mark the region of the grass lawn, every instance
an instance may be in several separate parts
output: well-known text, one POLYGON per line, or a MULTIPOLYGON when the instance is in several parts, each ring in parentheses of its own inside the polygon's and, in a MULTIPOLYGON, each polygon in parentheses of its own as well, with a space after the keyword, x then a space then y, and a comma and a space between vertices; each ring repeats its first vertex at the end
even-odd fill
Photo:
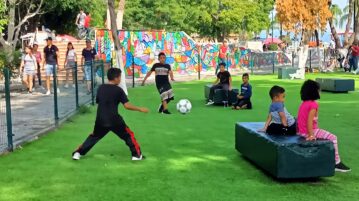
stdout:
MULTIPOLYGON (((296 116, 300 102, 299 91, 302 81, 284 81, 275 79, 275 76, 251 76, 254 93, 252 100, 254 109, 250 111, 234 111, 218 106, 208 107, 204 105, 203 85, 211 80, 173 84, 177 101, 182 98, 188 98, 193 104, 193 111, 187 115, 181 115, 175 111, 175 103, 169 106, 174 115, 166 116, 155 113, 160 99, 154 86, 149 86, 130 89, 130 100, 135 104, 149 107, 152 113, 146 114, 120 110, 129 126, 135 133, 144 153, 147 157, 146 161, 134 162, 130 161, 130 152, 123 142, 111 133, 96 145, 88 154, 79 161, 71 161, 71 153, 85 138, 92 130, 95 114, 95 108, 88 114, 76 116, 57 130, 27 145, 11 154, 0 157, 0 201, 11 201, 34 200, 58 201, 73 200, 77 201, 128 200, 275 200, 336 200, 359 200, 359 184, 358 129, 359 91, 343 94, 322 93, 319 117, 320 126, 331 131, 339 137, 339 148, 342 159, 353 171, 347 174, 337 173, 334 177, 305 182, 278 182, 269 177, 242 158, 234 148, 234 122, 245 121, 265 121, 270 101, 268 94, 269 88, 275 84, 283 86, 287 89, 286 108, 296 116)), ((308 78, 321 77, 354 77, 350 75, 338 74, 308 75, 308 78)), ((241 80, 238 76, 233 84, 238 87, 241 80)), ((358 78, 355 84, 359 84, 358 78)))

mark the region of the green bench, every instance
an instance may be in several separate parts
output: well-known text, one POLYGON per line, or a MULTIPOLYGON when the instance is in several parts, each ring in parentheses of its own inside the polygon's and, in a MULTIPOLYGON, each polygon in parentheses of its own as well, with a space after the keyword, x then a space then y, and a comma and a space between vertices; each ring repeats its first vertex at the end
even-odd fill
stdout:
POLYGON ((332 142, 324 140, 306 141, 303 137, 297 136, 269 135, 257 131, 264 126, 264 123, 237 123, 235 127, 235 147, 243 156, 274 177, 280 179, 297 179, 308 178, 329 177, 334 175, 335 171, 335 162, 334 147, 332 142))
POLYGON ((292 74, 296 73, 298 69, 297 68, 289 67, 279 67, 278 70, 278 79, 291 79, 290 74, 292 74))
MULTIPOLYGON (((225 91, 222 89, 216 89, 215 91, 214 98, 213 96, 214 100, 213 99, 214 104, 223 104, 223 101, 225 101, 225 91)), ((236 103, 237 99, 237 95, 239 94, 239 89, 235 88, 228 92, 230 93, 228 94, 229 98, 229 104, 233 104, 236 103)), ((204 87, 204 90, 205 98, 208 102, 210 90, 210 88, 214 85, 210 84, 209 84, 204 87)))
POLYGON ((334 92, 339 93, 343 93, 356 90, 355 89, 355 83, 354 79, 350 79, 332 78, 316 78, 316 80, 321 86, 321 90, 324 91, 334 92))

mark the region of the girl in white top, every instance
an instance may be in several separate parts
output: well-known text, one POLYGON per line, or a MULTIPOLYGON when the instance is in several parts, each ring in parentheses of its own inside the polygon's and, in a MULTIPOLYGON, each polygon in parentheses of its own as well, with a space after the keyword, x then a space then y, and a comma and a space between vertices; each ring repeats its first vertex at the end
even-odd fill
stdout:
POLYGON ((28 92, 29 93, 31 94, 32 93, 33 85, 33 77, 35 74, 35 72, 37 64, 36 58, 32 53, 32 49, 30 46, 26 46, 25 49, 25 54, 22 58, 20 68, 22 72, 23 78, 23 82, 27 88, 28 92))
POLYGON ((74 72, 75 74, 75 65, 77 60, 77 56, 72 43, 70 42, 69 41, 67 48, 65 63, 64 65, 66 70, 66 83, 65 88, 68 88, 69 80, 69 76, 70 72, 72 73, 73 83, 73 87, 75 87, 74 72))

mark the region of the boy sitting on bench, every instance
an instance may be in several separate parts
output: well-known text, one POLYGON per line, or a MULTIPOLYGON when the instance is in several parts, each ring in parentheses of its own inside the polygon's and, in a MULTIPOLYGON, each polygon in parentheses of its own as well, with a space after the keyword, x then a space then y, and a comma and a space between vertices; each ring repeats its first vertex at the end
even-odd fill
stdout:
POLYGON ((252 104, 250 100, 250 99, 252 95, 252 87, 249 83, 249 75, 248 73, 244 73, 242 76, 242 79, 243 83, 241 86, 241 92, 237 97, 238 100, 237 101, 232 107, 232 109, 236 110, 245 109, 252 109, 252 104))
POLYGON ((284 105, 285 97, 285 89, 279 86, 273 86, 270 91, 269 94, 272 100, 269 111, 269 116, 268 114, 267 120, 263 129, 259 130, 261 132, 265 132, 270 135, 276 135, 280 134, 285 135, 296 135, 296 121, 294 117, 288 112, 284 105))
POLYGON ((217 89, 223 89, 225 92, 225 99, 224 103, 226 107, 228 105, 229 93, 232 89, 232 80, 231 76, 229 72, 225 70, 225 63, 219 63, 220 71, 217 75, 217 78, 210 90, 208 103, 205 105, 212 105, 214 104, 214 100, 213 100, 216 88, 217 89))

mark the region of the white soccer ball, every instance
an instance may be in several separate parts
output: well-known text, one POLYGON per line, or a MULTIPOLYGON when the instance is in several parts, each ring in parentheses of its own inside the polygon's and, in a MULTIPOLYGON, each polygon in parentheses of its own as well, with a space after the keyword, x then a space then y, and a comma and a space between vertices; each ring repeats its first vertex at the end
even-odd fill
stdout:
POLYGON ((190 101, 186 99, 184 99, 180 100, 177 104, 177 109, 180 113, 185 114, 189 113, 191 111, 192 107, 192 105, 190 101))

